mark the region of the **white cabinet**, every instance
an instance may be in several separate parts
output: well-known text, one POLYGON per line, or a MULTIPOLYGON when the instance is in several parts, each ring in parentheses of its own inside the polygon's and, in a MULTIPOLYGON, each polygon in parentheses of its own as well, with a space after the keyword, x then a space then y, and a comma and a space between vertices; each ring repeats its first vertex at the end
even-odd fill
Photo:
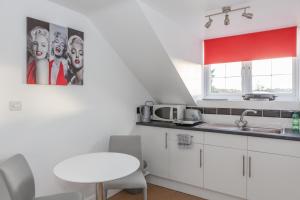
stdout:
POLYGON ((300 200, 300 158, 291 157, 272 154, 266 153, 255 152, 249 151, 248 154, 251 161, 249 163, 248 182, 247 199, 250 200, 300 200))
POLYGON ((287 141, 274 139, 232 135, 228 134, 208 133, 194 131, 138 126, 133 133, 142 135, 142 141, 143 155, 149 166, 148 170, 153 175, 205 189, 249 200, 300 200, 300 142, 287 141), (193 136, 193 145, 189 148, 180 148, 177 143, 177 134, 187 134, 193 136))
POLYGON ((169 129, 149 127, 145 127, 141 128, 138 128, 133 132, 142 136, 143 155, 144 159, 148 164, 148 169, 151 174, 157 176, 174 180, 178 182, 184 183, 195 186, 203 187, 203 159, 204 155, 203 144, 199 144, 203 141, 203 134, 199 132, 183 130, 169 129), (177 134, 185 134, 193 136, 193 144, 187 148, 178 147, 177 134))
POLYGON ((168 173, 169 169, 168 160, 167 138, 167 134, 166 130, 162 128, 146 127, 142 127, 142 129, 138 129, 134 131, 141 135, 142 139, 143 159, 147 161, 148 165, 148 171, 153 175, 161 177, 168 178, 168 173))
POLYGON ((189 147, 182 147, 178 146, 177 141, 170 141, 168 146, 169 146, 169 170, 170 179, 180 182, 200 187, 203 187, 203 144, 197 144, 195 143, 189 147))
POLYGON ((178 182, 200 187, 203 187, 203 158, 204 152, 203 148, 204 134, 201 132, 197 132, 193 131, 172 129, 167 129, 168 137, 169 166, 169 178, 178 182), (178 134, 186 135, 187 136, 192 137, 192 144, 188 146, 178 146, 178 134))
POLYGON ((246 167, 247 151, 238 149, 218 147, 216 146, 204 145, 204 187, 207 189, 238 197, 245 198, 246 196, 246 180, 247 182, 246 173, 246 167))

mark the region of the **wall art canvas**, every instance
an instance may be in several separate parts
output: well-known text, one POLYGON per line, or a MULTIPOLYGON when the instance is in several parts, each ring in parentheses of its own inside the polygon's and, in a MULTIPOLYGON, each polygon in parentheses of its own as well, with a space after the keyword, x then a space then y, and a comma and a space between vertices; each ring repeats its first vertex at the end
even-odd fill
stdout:
POLYGON ((26 80, 27 84, 56 85, 83 85, 84 59, 84 33, 73 29, 49 23, 28 17, 27 20, 27 61, 26 80))

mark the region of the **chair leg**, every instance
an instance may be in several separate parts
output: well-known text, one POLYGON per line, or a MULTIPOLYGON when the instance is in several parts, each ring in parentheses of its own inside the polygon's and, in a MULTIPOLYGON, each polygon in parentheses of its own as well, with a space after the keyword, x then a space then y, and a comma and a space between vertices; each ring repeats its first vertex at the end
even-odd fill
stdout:
POLYGON ((147 187, 143 189, 143 192, 144 200, 147 200, 147 187))
POLYGON ((107 200, 107 197, 108 191, 109 190, 105 189, 103 191, 103 200, 107 200))

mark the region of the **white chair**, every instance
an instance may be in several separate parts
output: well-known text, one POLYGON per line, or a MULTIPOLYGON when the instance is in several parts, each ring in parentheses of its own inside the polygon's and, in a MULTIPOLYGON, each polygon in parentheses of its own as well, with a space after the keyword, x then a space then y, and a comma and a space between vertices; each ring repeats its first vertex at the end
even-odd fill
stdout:
POLYGON ((110 137, 109 146, 109 151, 112 152, 123 153, 131 155, 139 159, 140 163, 140 167, 137 171, 130 175, 126 177, 119 179, 107 182, 104 183, 104 199, 106 200, 107 198, 107 191, 110 189, 143 189, 144 200, 147 200, 147 185, 142 169, 143 171, 143 161, 142 156, 141 141, 141 137, 139 136, 112 136, 110 137))
POLYGON ((0 200, 83 200, 82 194, 78 193, 67 193, 35 198, 35 189, 34 178, 31 170, 24 156, 19 154, 10 158, 6 161, 0 164, 0 200))

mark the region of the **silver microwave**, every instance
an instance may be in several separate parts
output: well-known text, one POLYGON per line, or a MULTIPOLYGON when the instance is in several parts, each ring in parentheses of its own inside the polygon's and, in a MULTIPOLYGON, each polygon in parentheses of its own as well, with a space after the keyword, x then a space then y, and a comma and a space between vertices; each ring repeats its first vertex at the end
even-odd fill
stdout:
POLYGON ((171 122, 178 120, 183 120, 186 107, 185 105, 153 105, 153 109, 152 120, 162 121, 166 121, 171 122))

